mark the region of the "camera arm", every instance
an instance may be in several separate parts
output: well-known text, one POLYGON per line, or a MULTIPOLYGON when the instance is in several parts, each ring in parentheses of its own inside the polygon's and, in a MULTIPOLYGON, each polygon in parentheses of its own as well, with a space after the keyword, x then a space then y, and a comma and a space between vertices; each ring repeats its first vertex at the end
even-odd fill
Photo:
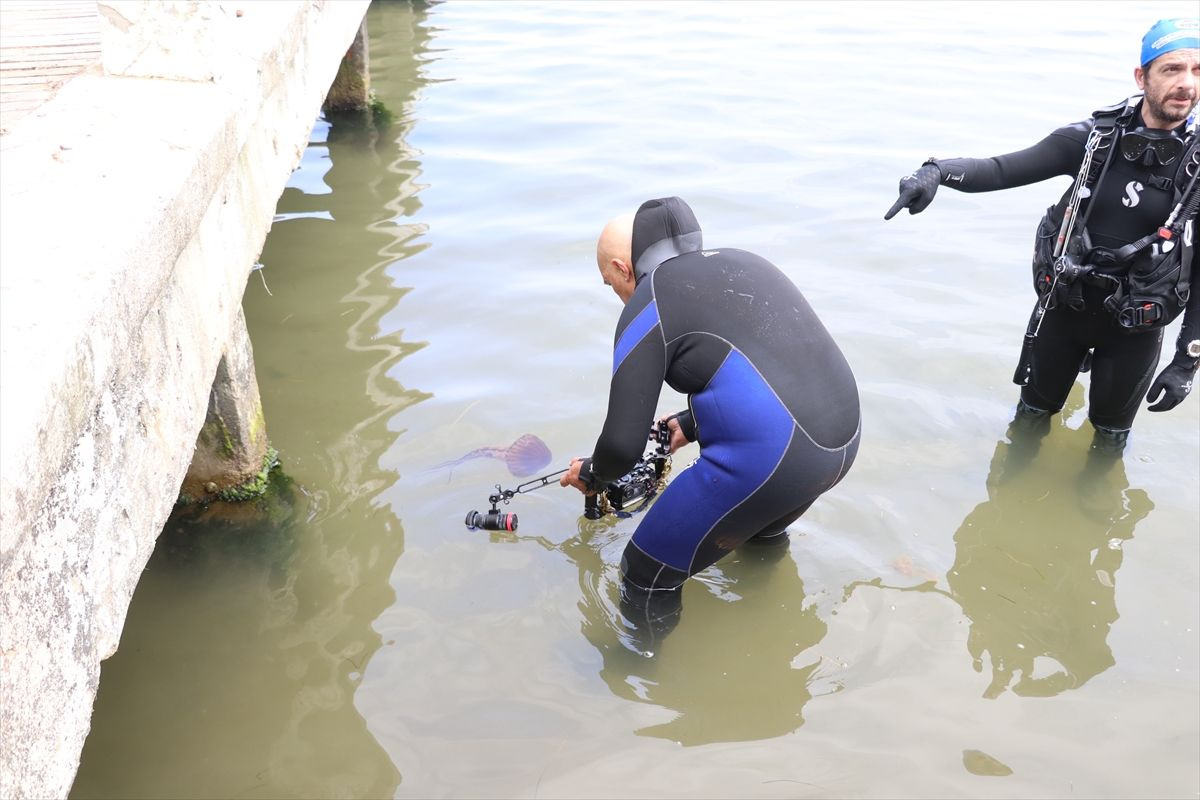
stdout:
POLYGON ((488 498, 493 510, 498 510, 498 504, 502 502, 507 505, 513 497, 519 494, 527 493, 543 487, 549 484, 551 480, 566 472, 567 468, 536 478, 518 485, 512 489, 503 489, 500 484, 496 484, 495 491, 488 498))

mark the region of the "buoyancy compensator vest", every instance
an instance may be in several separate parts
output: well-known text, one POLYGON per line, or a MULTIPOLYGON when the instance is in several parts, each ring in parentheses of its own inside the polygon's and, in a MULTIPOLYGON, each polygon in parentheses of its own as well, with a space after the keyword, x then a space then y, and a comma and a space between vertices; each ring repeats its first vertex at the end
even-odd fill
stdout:
POLYGON ((1087 224, 1092 199, 1118 152, 1122 138, 1142 98, 1140 93, 1122 102, 1095 112, 1080 170, 1070 191, 1057 203, 1049 208, 1039 223, 1035 237, 1033 260, 1034 285, 1046 309, 1061 304, 1078 311, 1084 308, 1084 285, 1101 286, 1105 294, 1104 307, 1114 314, 1120 326, 1132 332, 1166 326, 1184 310, 1191 290, 1197 208, 1200 204, 1200 145, 1195 114, 1189 119, 1184 139, 1184 150, 1173 180, 1174 206, 1169 218, 1154 231, 1119 248, 1093 247, 1087 224))

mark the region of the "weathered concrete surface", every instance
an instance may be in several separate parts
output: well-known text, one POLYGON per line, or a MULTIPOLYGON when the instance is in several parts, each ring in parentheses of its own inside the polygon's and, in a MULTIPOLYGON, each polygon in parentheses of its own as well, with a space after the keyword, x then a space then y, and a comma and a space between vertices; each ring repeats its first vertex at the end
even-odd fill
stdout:
POLYGON ((192 459, 179 493, 183 502, 207 502, 218 499, 249 499, 247 484, 253 482, 265 489, 269 446, 249 335, 240 308, 230 329, 224 353, 220 360, 210 393, 205 421, 198 436, 192 459))
POLYGON ((248 8, 258 15, 257 2, 196 2, 192 0, 98 0, 97 5, 101 18, 101 60, 106 73, 127 77, 160 78, 179 80, 214 81, 223 77, 227 69, 238 69, 238 64, 228 61, 227 40, 240 35, 246 27, 240 21, 248 8))
MULTIPOLYGON (((237 315, 249 270, 261 249, 279 194, 302 152, 322 98, 365 13, 368 0, 281 0, 214 4, 235 14, 218 28, 220 40, 196 45, 221 66, 213 80, 168 80, 108 74, 82 74, 0 137, 0 797, 64 797, 70 789, 88 727, 102 660, 115 652, 132 593, 177 494, 205 415, 210 387, 237 315)), ((135 57, 127 72, 139 75, 135 57)))
POLYGON ((343 59, 323 104, 323 109, 328 112, 365 112, 369 108, 370 100, 369 61, 369 38, 364 21, 343 59))

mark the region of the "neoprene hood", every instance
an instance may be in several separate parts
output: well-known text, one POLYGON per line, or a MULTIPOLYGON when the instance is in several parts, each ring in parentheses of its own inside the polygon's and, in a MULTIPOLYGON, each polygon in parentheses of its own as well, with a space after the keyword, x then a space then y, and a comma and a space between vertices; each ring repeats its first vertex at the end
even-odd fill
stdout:
POLYGON ((689 206, 678 196, 648 200, 640 206, 634 217, 632 236, 632 252, 635 280, 639 281, 666 261, 677 256, 702 249, 702 232, 694 214, 689 206))

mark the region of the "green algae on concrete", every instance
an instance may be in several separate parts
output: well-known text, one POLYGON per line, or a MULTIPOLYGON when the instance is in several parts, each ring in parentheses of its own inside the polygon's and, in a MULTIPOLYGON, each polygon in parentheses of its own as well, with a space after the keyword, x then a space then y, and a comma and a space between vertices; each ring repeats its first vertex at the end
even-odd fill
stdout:
POLYGON ((377 95, 372 89, 369 96, 368 108, 370 112, 372 122, 377 129, 382 132, 387 130, 395 120, 395 115, 377 95))
POLYGON ((266 492, 269 485, 269 474, 279 465, 278 450, 268 445, 267 452, 263 455, 262 469, 250 479, 240 485, 220 490, 216 493, 218 498, 227 502, 240 502, 253 499, 261 496, 266 492))
POLYGON ((263 495, 246 501, 229 503, 215 500, 204 504, 178 505, 173 509, 158 541, 154 558, 169 568, 196 571, 208 569, 220 570, 252 568, 256 565, 276 569, 282 568, 295 552, 298 530, 311 511, 312 496, 281 469, 271 469, 267 479, 268 487, 263 495))

